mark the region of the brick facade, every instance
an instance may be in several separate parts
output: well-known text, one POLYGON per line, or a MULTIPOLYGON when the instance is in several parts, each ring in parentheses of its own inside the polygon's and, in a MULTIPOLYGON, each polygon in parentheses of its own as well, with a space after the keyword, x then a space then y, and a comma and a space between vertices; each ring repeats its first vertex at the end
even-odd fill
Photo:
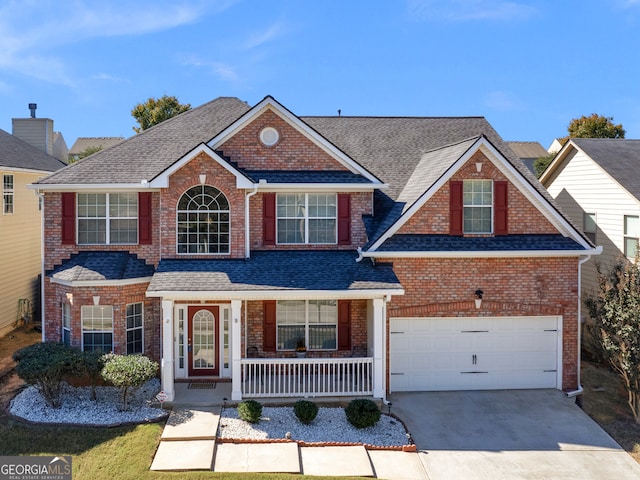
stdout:
POLYGON ((387 317, 447 317, 559 315, 563 317, 563 389, 575 389, 577 385, 578 321, 578 269, 576 257, 561 257, 557 258, 480 258, 458 259, 430 258, 400 259, 381 259, 377 261, 392 263, 394 270, 405 290, 405 295, 392 297, 387 310, 387 317), (475 309, 474 293, 477 288, 483 290, 484 296, 481 309, 475 309))
POLYGON ((347 171, 347 168, 338 162, 326 152, 272 111, 267 111, 250 123, 228 140, 220 147, 224 154, 236 162, 240 168, 250 170, 337 171, 347 171), (279 140, 274 146, 266 147, 260 140, 260 131, 266 127, 273 127, 279 132, 279 140))

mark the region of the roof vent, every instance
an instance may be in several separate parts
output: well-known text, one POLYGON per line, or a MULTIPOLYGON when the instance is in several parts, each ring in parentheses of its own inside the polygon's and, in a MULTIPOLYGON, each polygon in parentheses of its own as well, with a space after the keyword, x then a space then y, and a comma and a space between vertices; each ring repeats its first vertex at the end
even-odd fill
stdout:
POLYGON ((31 118, 36 118, 36 114, 37 104, 35 103, 29 103, 30 114, 31 118))

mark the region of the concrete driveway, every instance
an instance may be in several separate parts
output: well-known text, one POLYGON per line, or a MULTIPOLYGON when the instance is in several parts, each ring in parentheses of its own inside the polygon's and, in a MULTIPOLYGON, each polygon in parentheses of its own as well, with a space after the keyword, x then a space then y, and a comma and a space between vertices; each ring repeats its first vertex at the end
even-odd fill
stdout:
POLYGON ((515 390, 511 391, 487 391, 395 393, 388 399, 392 402, 391 411, 403 420, 412 436, 430 480, 451 479, 566 479, 640 479, 640 466, 605 432, 569 398, 557 390, 515 390))

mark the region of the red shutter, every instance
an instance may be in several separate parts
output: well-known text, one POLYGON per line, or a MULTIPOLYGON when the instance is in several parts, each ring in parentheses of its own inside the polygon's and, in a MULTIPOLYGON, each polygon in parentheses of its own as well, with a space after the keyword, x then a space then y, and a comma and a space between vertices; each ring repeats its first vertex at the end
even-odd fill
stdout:
POLYGON ((340 300, 338 303, 338 350, 351 350, 351 301, 347 300, 340 300))
POLYGON ((450 235, 463 235, 463 181, 450 181, 450 235))
POLYGON ((152 196, 151 192, 138 192, 138 228, 139 244, 152 244, 152 196))
POLYGON ((76 211, 75 204, 76 194, 66 192, 61 194, 62 208, 61 207, 62 221, 61 244, 75 244, 76 242, 75 228, 76 222, 76 211))
POLYGON ((263 351, 276 352, 276 301, 263 301, 263 351))
POLYGON ((276 229, 276 197, 275 193, 265 193, 263 196, 263 245, 275 245, 276 229))
POLYGON ((338 243, 340 245, 347 245, 351 244, 351 222, 350 199, 350 194, 338 194, 337 197, 338 223, 337 227, 338 243))
POLYGON ((494 184, 494 235, 508 235, 508 183, 505 181, 496 181, 494 184))

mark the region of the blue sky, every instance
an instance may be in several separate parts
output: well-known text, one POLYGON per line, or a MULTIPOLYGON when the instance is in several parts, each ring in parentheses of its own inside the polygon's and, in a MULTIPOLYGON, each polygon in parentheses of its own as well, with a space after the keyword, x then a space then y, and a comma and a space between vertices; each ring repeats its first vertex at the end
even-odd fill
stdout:
POLYGON ((564 136, 570 119, 593 113, 611 116, 627 130, 627 138, 640 138, 640 0, 321 0, 222 0, 218 1, 146 0, 128 1, 0 0, 0 128, 11 133, 11 118, 29 117, 28 103, 38 103, 37 116, 54 119, 54 129, 61 132, 70 148, 77 137, 134 135, 131 108, 148 98, 173 95, 195 107, 220 96, 236 96, 253 106, 268 94, 299 115, 359 115, 390 116, 485 116, 505 140, 538 141, 546 148, 555 137, 564 136))

